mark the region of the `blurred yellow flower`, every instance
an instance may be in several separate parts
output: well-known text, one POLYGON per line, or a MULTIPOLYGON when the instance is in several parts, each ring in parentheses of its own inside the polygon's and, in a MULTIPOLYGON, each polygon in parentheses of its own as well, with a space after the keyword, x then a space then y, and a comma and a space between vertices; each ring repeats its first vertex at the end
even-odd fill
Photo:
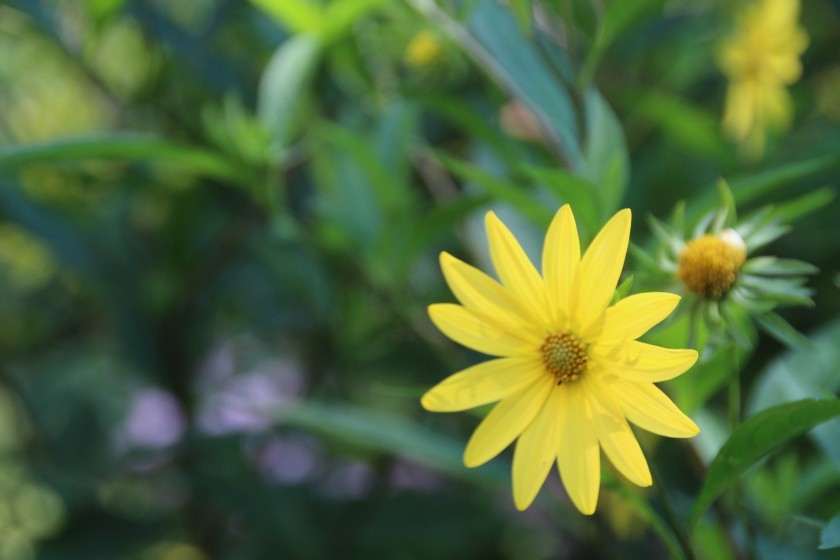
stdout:
POLYGON ((749 155, 757 156, 763 152, 766 131, 782 131, 789 126, 792 114, 791 99, 786 87, 800 77, 802 69, 799 57, 807 47, 809 37, 797 23, 800 0, 758 0, 747 7, 739 18, 735 33, 724 41, 719 56, 720 67, 729 80, 723 126, 728 135, 738 142, 749 155))
POLYGON ((414 36, 408 45, 405 52, 404 58, 407 65, 413 68, 421 68, 425 67, 439 59, 443 53, 443 48, 439 39, 435 34, 429 31, 421 31, 414 36))
POLYGON ((610 306, 628 247, 631 218, 630 210, 621 210, 604 226, 581 259, 577 227, 569 205, 560 209, 549 227, 542 254, 542 275, 537 271, 512 234, 492 212, 487 214, 486 225, 492 261, 501 283, 446 253, 441 254, 441 267, 448 284, 461 304, 433 304, 428 310, 433 322, 449 338, 476 351, 499 357, 456 373, 427 392, 420 401, 427 410, 439 412, 460 411, 501 400, 473 433, 463 456, 467 467, 476 467, 493 458, 518 437, 513 460, 513 493, 516 507, 522 511, 531 504, 556 460, 561 479, 573 503, 584 515, 595 512, 600 486, 600 448, 622 474, 637 485, 648 486, 652 482, 647 463, 628 421, 654 433, 672 437, 691 437, 700 431, 653 383, 675 378, 697 361, 696 351, 660 348, 635 340, 674 311, 680 297, 666 293, 634 294, 610 306))

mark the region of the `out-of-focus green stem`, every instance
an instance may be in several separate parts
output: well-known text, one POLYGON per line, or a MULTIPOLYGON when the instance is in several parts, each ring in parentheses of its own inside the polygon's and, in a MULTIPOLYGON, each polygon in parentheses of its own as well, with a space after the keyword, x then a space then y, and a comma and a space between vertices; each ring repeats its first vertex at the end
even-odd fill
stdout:
POLYGON ((664 517, 670 526, 685 556, 686 560, 696 560, 688 535, 678 520, 674 509, 663 483, 663 479, 659 474, 656 465, 651 461, 649 465, 653 481, 653 485, 657 493, 663 508, 664 517))

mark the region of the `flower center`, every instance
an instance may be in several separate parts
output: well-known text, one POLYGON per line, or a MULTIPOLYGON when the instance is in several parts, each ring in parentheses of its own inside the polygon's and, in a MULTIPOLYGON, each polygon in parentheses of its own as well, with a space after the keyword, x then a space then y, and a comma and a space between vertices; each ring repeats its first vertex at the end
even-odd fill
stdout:
POLYGON ((543 362, 547 371, 556 377, 558 385, 567 382, 576 381, 585 369, 588 361, 586 345, 568 331, 560 333, 551 333, 545 340, 540 348, 543 362))
POLYGON ((742 239, 734 230, 728 229, 718 235, 704 235, 688 242, 680 257, 677 275, 689 291, 702 297, 719 299, 734 285, 738 271, 746 258, 746 247, 742 239))

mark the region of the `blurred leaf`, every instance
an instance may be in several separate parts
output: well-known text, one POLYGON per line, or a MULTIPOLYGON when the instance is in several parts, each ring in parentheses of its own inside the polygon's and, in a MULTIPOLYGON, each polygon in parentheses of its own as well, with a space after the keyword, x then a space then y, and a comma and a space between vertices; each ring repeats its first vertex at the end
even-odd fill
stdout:
POLYGON ((785 259, 769 256, 760 256, 749 259, 742 267, 741 270, 744 274, 759 271, 763 274, 770 275, 787 275, 794 276, 815 274, 820 270, 809 263, 792 259, 785 259))
POLYGON ((406 260, 410 261, 413 257, 429 248, 441 237, 452 232, 456 227, 475 211, 486 206, 491 199, 487 196, 477 196, 475 197, 460 197, 449 202, 438 204, 420 218, 414 225, 409 248, 406 254, 406 260))
POLYGON ((834 200, 836 193, 832 187, 825 187, 801 196, 781 203, 777 203, 769 215, 770 219, 776 219, 783 223, 790 224, 812 213, 821 209, 834 200))
POLYGON ((550 221, 553 215, 552 211, 542 205, 531 196, 526 189, 499 178, 493 176, 476 167, 466 164, 443 153, 436 153, 443 165, 462 179, 476 184, 481 187, 494 198, 508 203, 518 210, 536 224, 546 226, 550 221))
POLYGON ((584 104, 586 131, 586 140, 584 151, 587 178, 596 185, 601 203, 601 221, 605 221, 617 211, 629 179, 629 158, 622 128, 612 110, 599 92, 591 88, 584 97, 584 104))
POLYGON ((34 163, 114 159, 132 161, 144 161, 175 166, 186 171, 248 185, 250 172, 220 154, 202 149, 176 144, 169 141, 142 135, 113 133, 91 136, 72 137, 33 143, 0 147, 0 167, 11 167, 34 163))
POLYGON ((520 169, 534 181, 543 186, 557 198, 559 202, 570 204, 576 219, 590 237, 598 231, 601 221, 597 191, 597 187, 587 179, 572 174, 562 169, 554 168, 539 168, 531 166, 524 166, 520 169))
POLYGON ((780 342, 793 349, 815 349, 814 344, 806 337, 798 331, 780 316, 772 312, 766 312, 766 313, 754 315, 754 319, 763 330, 775 338, 780 342))
POLYGON ((531 21, 532 15, 532 9, 531 0, 510 0, 510 6, 522 31, 526 34, 530 36, 531 21))
POLYGON ((833 518, 823 530, 821 534, 820 543, 818 548, 821 550, 825 550, 840 547, 840 516, 833 518))
MULTIPOLYGON (((751 393, 747 409, 752 414, 777 404, 807 398, 824 398, 830 396, 840 388, 840 378, 837 374, 837 365, 840 361, 840 345, 836 344, 840 336, 840 321, 835 320, 809 336, 816 349, 788 351, 769 363, 758 377, 751 393)), ((840 448, 836 443, 840 438, 840 420, 834 420, 816 428, 810 435, 823 452, 834 461, 835 465, 840 465, 840 448)))
MULTIPOLYGON (((740 205, 745 204, 772 193, 785 186, 800 180, 829 171, 840 168, 840 155, 832 153, 777 166, 773 168, 730 179, 729 183, 736 201, 740 205)), ((717 204, 717 196, 712 184, 699 190, 699 194, 696 203, 690 206, 688 214, 691 221, 715 208, 717 204)))
POLYGON ((632 287, 634 279, 634 276, 631 274, 617 287, 613 295, 612 304, 614 304, 623 299, 628 295, 632 287))
POLYGON ((31 200, 21 192, 18 186, 0 179, 0 213, 4 218, 19 224, 43 240, 50 248, 53 254, 68 268, 89 275, 96 275, 99 271, 97 260, 90 250, 89 241, 62 217, 53 210, 31 200))
POLYGON ((326 404, 310 401, 278 409, 276 419, 282 425, 292 425, 360 447, 411 459, 446 473, 454 477, 475 482, 491 487, 507 486, 509 479, 508 468, 499 461, 479 469, 467 469, 462 462, 463 444, 414 424, 402 418, 383 414, 367 409, 355 408, 334 403, 326 404))
POLYGON ((792 439, 822 423, 840 416, 840 399, 823 400, 808 399, 772 407, 763 411, 748 419, 736 429, 722 447, 709 467, 707 475, 690 515, 690 526, 696 526, 702 514, 725 489, 739 478, 741 474, 760 460, 792 439))
POLYGON ((279 151, 287 147, 294 133, 294 126, 300 123, 300 111, 307 97, 323 53, 323 42, 315 35, 298 35, 287 40, 275 51, 260 80, 257 107, 258 118, 271 133, 275 150, 279 151))
POLYGON ((271 16, 280 24, 295 33, 316 36, 328 44, 342 37, 358 19, 364 16, 373 9, 385 4, 387 0, 334 0, 323 8, 311 0, 252 0, 252 2, 271 16))
POLYGON ((616 0, 608 3, 605 12, 600 21, 591 47, 588 51, 581 70, 582 82, 585 86, 589 84, 601 57, 613 42, 626 30, 654 12, 660 11, 665 0, 638 0, 630 2, 620 0, 616 0))
POLYGON ((572 171, 581 171, 583 161, 578 134, 578 126, 569 93, 559 77, 559 70, 548 60, 542 57, 536 47, 525 39, 508 12, 497 2, 490 0, 482 0, 472 13, 469 22, 469 27, 492 58, 490 61, 476 60, 491 76, 502 82, 508 91, 525 103, 538 119, 557 138, 572 171))
POLYGON ((387 4, 389 0, 335 0, 327 6, 322 18, 322 34, 325 40, 329 43, 334 41, 345 35, 356 22, 373 10, 387 4))
POLYGON ((318 4, 310 0, 250 0, 257 6, 275 19, 279 24, 296 33, 315 33, 323 26, 323 13, 318 4))
POLYGON ((684 98, 657 90, 644 90, 633 95, 634 109, 657 127, 661 128, 662 132, 677 143, 694 153, 701 153, 721 161, 732 159, 732 153, 720 133, 719 117, 691 104, 684 98))

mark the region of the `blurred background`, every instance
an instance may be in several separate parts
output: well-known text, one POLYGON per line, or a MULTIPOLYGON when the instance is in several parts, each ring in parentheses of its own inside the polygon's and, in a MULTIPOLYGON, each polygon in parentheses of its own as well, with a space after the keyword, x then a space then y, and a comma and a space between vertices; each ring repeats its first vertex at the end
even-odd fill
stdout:
MULTIPOLYGON (((430 302, 452 301, 436 262, 442 249, 487 270, 482 216, 493 207, 536 255, 548 220, 561 203, 572 202, 585 244, 614 210, 633 208, 633 242, 642 249, 650 244, 649 214, 665 218, 682 198, 695 215, 715 207, 717 178, 727 177, 741 210, 785 202, 791 233, 766 249, 771 254, 808 261, 822 269, 811 281, 816 306, 782 313, 813 340, 816 350, 801 352, 762 338, 746 360, 742 380, 754 411, 787 395, 834 394, 840 337, 840 208, 832 188, 840 167, 840 1, 808 0, 799 17, 810 38, 800 79, 791 86, 793 114, 788 132, 770 136, 762 154, 744 155, 719 127, 728 83, 716 63, 721 38, 731 31, 738 4, 721 0, 555 1, 435 0, 0 0, 0 559, 167 559, 664 558, 649 492, 629 489, 608 472, 597 515, 586 519, 571 507, 555 473, 531 510, 516 513, 510 495, 509 454, 475 470, 462 467, 462 448, 483 413, 435 416, 420 409, 419 396, 446 376, 481 359, 438 334, 424 312, 430 302)), ((802 440, 745 482, 759 519, 761 551, 769 558, 828 558, 816 549, 820 527, 794 516, 826 519, 840 512, 838 428, 802 440)), ((713 415, 722 408, 721 378, 706 371, 669 390, 705 430, 697 445, 714 447, 713 415)), ((677 441, 648 442, 682 509, 699 486, 677 441)), ((697 549, 703 558, 721 558, 720 534, 709 528, 697 549)))

